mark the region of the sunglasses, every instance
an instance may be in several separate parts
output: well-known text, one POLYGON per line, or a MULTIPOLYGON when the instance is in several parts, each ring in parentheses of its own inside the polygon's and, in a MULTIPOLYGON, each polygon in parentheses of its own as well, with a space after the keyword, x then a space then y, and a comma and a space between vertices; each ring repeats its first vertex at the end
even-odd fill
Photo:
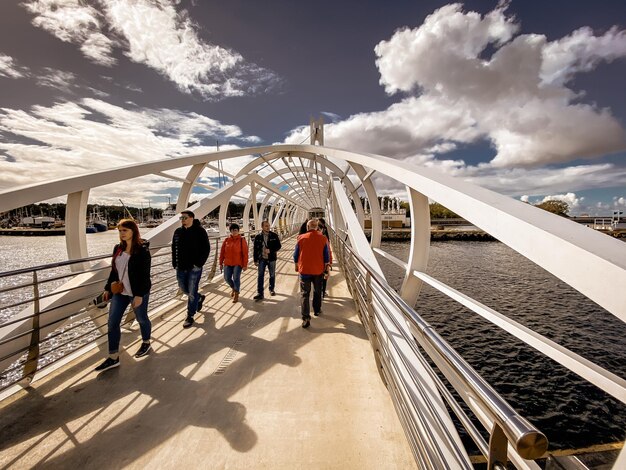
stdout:
POLYGON ((186 216, 181 216, 180 215, 179 220, 186 220, 190 217, 186 216))

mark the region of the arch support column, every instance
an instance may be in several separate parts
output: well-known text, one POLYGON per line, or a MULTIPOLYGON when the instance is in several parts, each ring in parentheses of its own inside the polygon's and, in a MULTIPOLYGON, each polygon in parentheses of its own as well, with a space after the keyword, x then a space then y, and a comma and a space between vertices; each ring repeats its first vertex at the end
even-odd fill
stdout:
POLYGON ((428 198, 424 195, 407 186, 411 215, 411 243, 405 276, 400 291, 401 296, 410 306, 414 306, 419 295, 422 285, 422 281, 413 275, 414 270, 421 271, 425 271, 428 262, 430 243, 430 215, 428 198))
POLYGON ((376 190, 370 178, 372 173, 368 173, 362 165, 351 162, 350 164, 359 178, 366 193, 366 196, 370 203, 371 229, 370 246, 373 248, 380 248, 382 233, 382 216, 380 207, 378 203, 378 198, 376 190))
MULTIPOLYGON (((252 204, 253 222, 256 230, 260 230, 260 224, 258 207, 257 200, 257 187, 254 181, 251 185, 251 196, 250 203, 252 204)), ((249 225, 245 227, 248 229, 249 225)))
POLYGON ((193 165, 189 171, 185 179, 186 180, 181 187, 178 198, 176 207, 176 211, 179 213, 182 211, 187 209, 190 197, 196 180, 204 169, 206 165, 205 163, 193 165))
MULTIPOLYGON (((68 194, 67 198, 66 207, 65 223, 66 237, 65 237, 68 260, 84 258, 88 257, 88 248, 86 238, 86 217, 87 207, 90 190, 85 188, 85 190, 68 194)), ((87 264, 72 264, 70 267, 73 272, 81 271, 87 268, 87 264)))

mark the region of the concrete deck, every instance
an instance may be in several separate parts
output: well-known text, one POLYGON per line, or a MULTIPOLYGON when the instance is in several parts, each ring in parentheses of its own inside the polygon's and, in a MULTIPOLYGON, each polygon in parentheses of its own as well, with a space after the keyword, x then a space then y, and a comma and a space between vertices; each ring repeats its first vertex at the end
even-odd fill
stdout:
POLYGON ((208 297, 194 327, 183 330, 184 309, 182 305, 153 321, 153 353, 136 361, 132 356, 138 346, 139 331, 123 333, 121 367, 98 374, 92 371, 105 357, 106 345, 76 360, 0 404, 0 468, 77 468, 340 469, 415 468, 415 463, 388 394, 377 373, 372 352, 340 271, 334 270, 329 281, 329 296, 324 300, 322 316, 313 318, 310 329, 301 329, 297 277, 291 261, 294 240, 286 241, 277 265, 277 295, 259 303, 252 300, 256 290, 256 270, 253 264, 243 275, 240 302, 233 305, 222 278, 202 289, 208 297))

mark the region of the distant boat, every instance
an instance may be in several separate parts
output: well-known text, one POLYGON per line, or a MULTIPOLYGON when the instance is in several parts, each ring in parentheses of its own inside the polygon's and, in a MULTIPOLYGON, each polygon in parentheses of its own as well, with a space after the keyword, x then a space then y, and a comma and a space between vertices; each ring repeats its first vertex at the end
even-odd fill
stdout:
MULTIPOLYGON (((96 207, 92 211, 90 215, 89 224, 93 226, 97 232, 104 232, 108 230, 108 222, 104 219, 102 217, 96 205, 96 207)), ((93 233, 88 231, 87 231, 87 233, 93 233)))
POLYGON ((89 223, 86 227, 86 233, 97 233, 98 231, 98 229, 93 225, 95 224, 89 223))
POLYGON ((176 210, 170 206, 168 206, 164 211, 163 210, 162 217, 164 221, 176 216, 177 214, 176 210))

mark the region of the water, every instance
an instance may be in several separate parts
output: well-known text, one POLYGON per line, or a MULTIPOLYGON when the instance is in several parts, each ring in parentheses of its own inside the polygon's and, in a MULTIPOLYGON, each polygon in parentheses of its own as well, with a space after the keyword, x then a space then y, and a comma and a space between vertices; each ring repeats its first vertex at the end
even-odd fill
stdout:
MULTIPOLYGON (((626 406, 564 368, 429 286, 424 285, 415 308, 512 406, 548 436, 551 449, 584 447, 596 444, 624 441, 626 426, 626 406)), ((428 274, 592 361, 622 378, 626 378, 626 330, 624 323, 576 291, 503 244, 496 242, 449 241, 431 243, 428 274)), ((392 288, 400 288, 404 274, 399 267, 379 257, 379 261, 392 288)), ((385 242, 382 249, 405 261, 408 257, 409 245, 405 242, 385 242)))
MULTIPOLYGON (((595 444, 623 441, 626 427, 626 406, 617 401, 499 329, 425 284, 416 307, 417 312, 431 323, 496 390, 504 396, 515 409, 545 432, 551 443, 550 449, 586 447, 595 444)), ((571 288, 504 245, 497 242, 450 241, 432 243, 427 273, 598 364, 621 377, 626 379, 626 329, 622 322, 571 288)), ((65 237, 0 237, 0 272, 65 260, 65 237)), ((110 254, 118 239, 117 230, 87 235, 89 254, 93 256, 110 254)), ((403 271, 391 262, 378 258, 392 287, 399 288, 403 278, 403 271)), ((382 248, 404 261, 408 258, 408 242, 385 242, 382 248)))
MULTIPOLYGON (((67 260, 67 253, 64 236, 25 237, 13 236, 0 236, 0 272, 24 268, 67 260)), ((118 230, 110 230, 106 232, 87 234, 87 240, 89 256, 112 254, 113 246, 119 241, 118 230)))

